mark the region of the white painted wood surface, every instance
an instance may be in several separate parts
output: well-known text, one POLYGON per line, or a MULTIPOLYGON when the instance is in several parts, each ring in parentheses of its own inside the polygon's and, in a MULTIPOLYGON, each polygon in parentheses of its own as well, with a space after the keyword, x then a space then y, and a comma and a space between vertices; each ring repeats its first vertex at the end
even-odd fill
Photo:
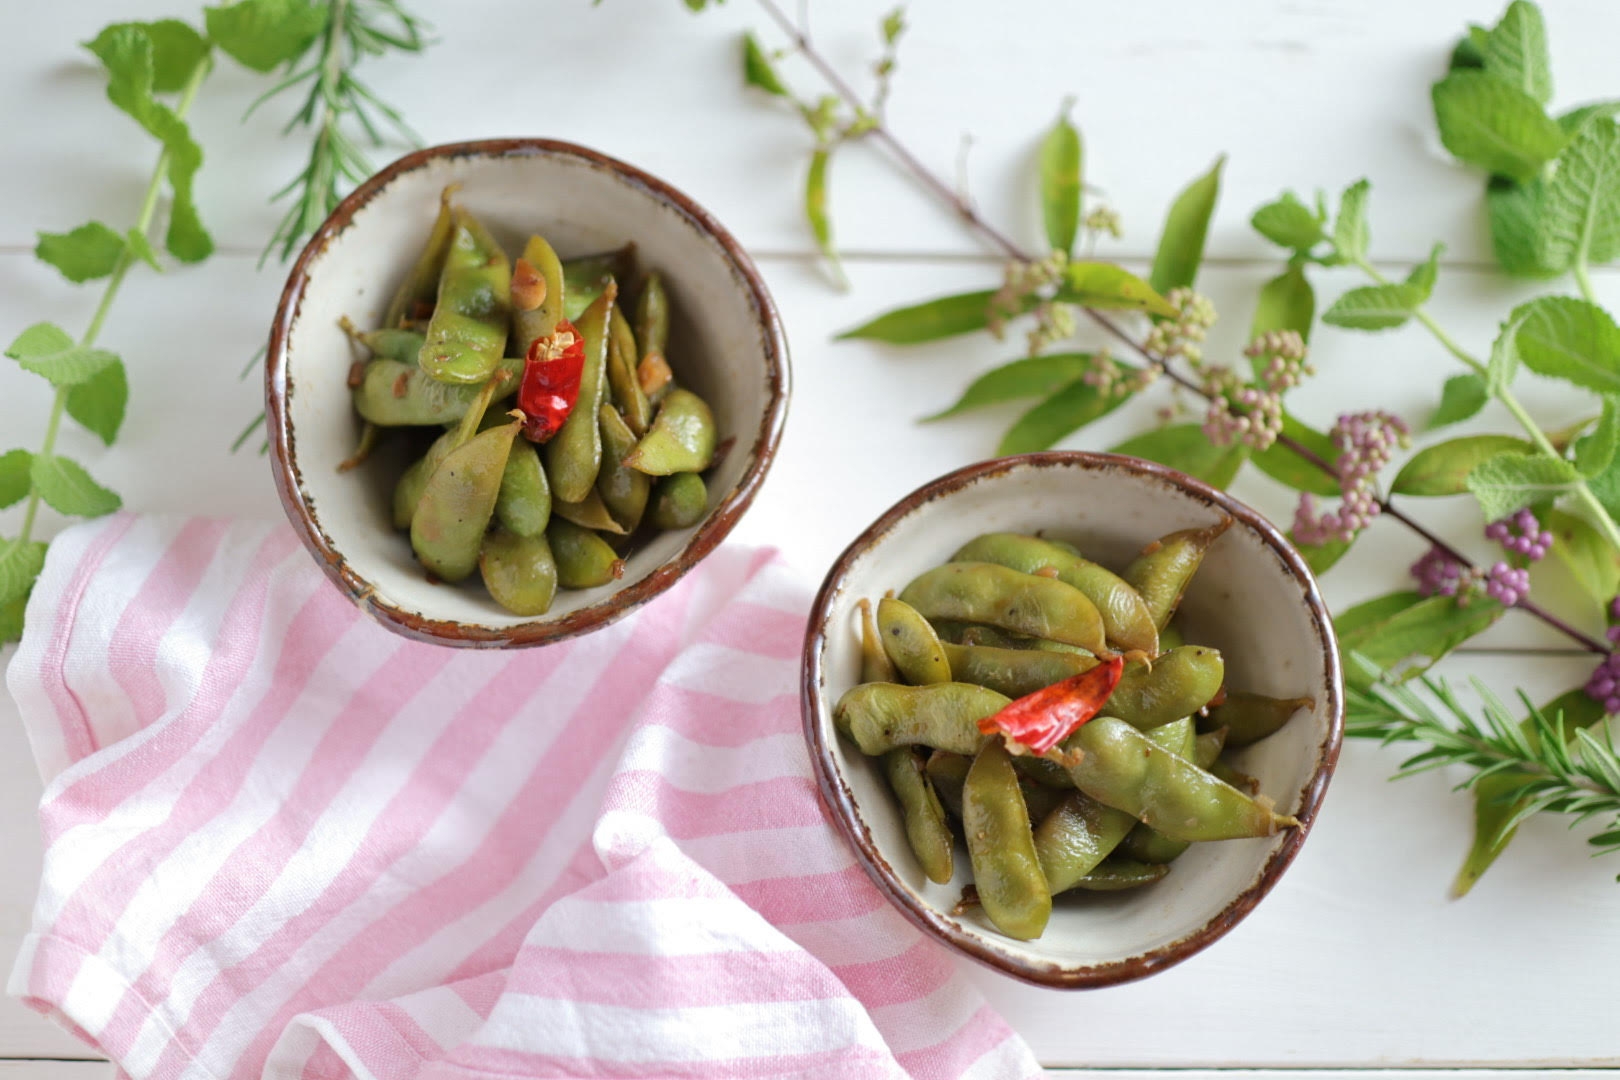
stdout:
MULTIPOLYGON (((1166 200, 1221 150, 1232 155, 1202 286, 1226 315, 1211 351, 1235 348, 1274 255, 1245 225, 1252 208, 1284 187, 1338 189, 1364 173, 1374 178, 1373 253, 1393 269, 1422 256, 1436 238, 1449 246, 1433 310, 1466 344, 1483 351, 1507 307, 1535 291, 1492 277, 1479 216, 1480 183, 1436 152, 1426 88, 1464 23, 1495 18, 1495 0, 1266 0, 1103 5, 1027 0, 990 4, 915 3, 890 117, 926 160, 949 174, 962 133, 973 134, 972 191, 988 215, 1034 242, 1030 154, 1061 97, 1073 93, 1086 139, 1088 176, 1124 214, 1128 237, 1102 253, 1137 259, 1149 254, 1166 200)), ((737 84, 737 32, 767 22, 748 0, 693 18, 674 0, 419 2, 443 40, 426 59, 378 64, 372 80, 432 142, 514 133, 583 141, 663 175, 713 210, 757 256, 791 331, 796 389, 787 437, 768 486, 735 534, 739 542, 779 545, 811 583, 871 518, 920 482, 989 453, 1016 408, 925 427, 909 420, 945 405, 973 374, 1016 353, 1017 345, 974 338, 914 352, 830 342, 830 334, 890 305, 994 282, 998 264, 869 147, 852 147, 835 162, 833 200, 853 290, 832 292, 811 256, 797 206, 806 134, 737 84)), ((1559 822, 1534 822, 1466 901, 1445 894, 1468 837, 1470 810, 1443 775, 1386 785, 1396 753, 1348 746, 1317 832, 1279 888, 1244 924, 1206 953, 1144 984, 1080 995, 1033 990, 973 968, 976 979, 1051 1066, 1137 1068, 1595 1067, 1620 1065, 1611 973, 1620 969, 1620 885, 1559 822)), ((71 430, 62 443, 140 510, 279 516, 265 462, 224 448, 258 406, 258 386, 235 375, 263 338, 283 271, 254 263, 276 214, 261 198, 298 167, 298 145, 275 138, 284 103, 242 127, 237 120, 260 85, 226 62, 210 80, 194 119, 208 157, 198 190, 222 252, 201 268, 132 274, 102 340, 127 358, 133 390, 130 417, 114 452, 71 430)), ((0 337, 42 318, 81 328, 95 299, 29 257, 34 228, 66 229, 91 216, 126 224, 153 156, 146 139, 101 101, 99 80, 72 48, 113 17, 154 17, 182 10, 162 0, 80 0, 12 21, 0 47, 0 127, 11 144, 0 207, 0 337)), ((1325 427, 1342 408, 1382 406, 1421 417, 1452 362, 1415 328, 1372 337, 1324 330, 1315 344, 1320 377, 1294 398, 1298 413, 1325 427)), ((39 788, 12 703, 0 694, 0 955, 7 965, 28 920, 39 856, 32 810, 39 788)), ((1620 10, 1604 0, 1547 0, 1560 106, 1620 93, 1610 61, 1620 10)), ((1384 522, 1323 583, 1335 605, 1396 588, 1421 546, 1384 522)), ((1584 657, 1472 653, 1447 668, 1543 698, 1585 677, 1584 657)), ((813 0, 817 42, 857 78, 872 53, 878 8, 854 0, 813 0)), ((0 368, 0 448, 39 443, 49 397, 39 380, 0 368)), ((8 1000, 0 1002, 0 1058, 82 1058, 80 1044, 8 1000)), ((1128 407, 1064 445, 1103 448, 1148 423, 1154 402, 1128 407)), ((1474 644, 1484 650, 1561 644, 1528 620, 1510 617, 1474 644)), ((99 1063, 0 1061, 0 1079, 105 1076, 99 1063)), ((1449 536, 1478 535, 1465 499, 1410 507, 1449 536)), ((1250 469, 1235 493, 1286 520, 1291 496, 1250 469)), ((1545 420, 1575 419, 1580 406, 1551 385, 1530 385, 1525 400, 1545 420)), ((1620 272, 1597 279, 1603 299, 1620 307, 1620 272)), ((1353 283, 1339 272, 1318 277, 1324 299, 1353 283)), ((1507 419, 1490 411, 1472 427, 1501 430, 1507 419)), ((791 65, 788 75, 808 94, 817 84, 791 65)), ((16 529, 16 510, 0 513, 0 534, 16 529)))

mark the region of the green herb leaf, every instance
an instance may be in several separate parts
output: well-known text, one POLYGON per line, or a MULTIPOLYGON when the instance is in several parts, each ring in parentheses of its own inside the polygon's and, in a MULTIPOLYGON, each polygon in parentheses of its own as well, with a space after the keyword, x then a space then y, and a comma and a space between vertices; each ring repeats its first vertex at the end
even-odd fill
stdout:
POLYGON ((0 538, 0 604, 8 603, 27 594, 43 567, 47 547, 45 543, 34 541, 18 544, 9 539, 0 538))
POLYGON ((1050 249, 1071 252, 1080 225, 1082 170, 1082 146, 1080 134, 1067 115, 1073 106, 1073 98, 1066 100, 1054 125, 1041 144, 1039 159, 1040 185, 1044 227, 1050 249))
POLYGON ((68 391, 65 404, 68 414, 110 446, 115 440, 124 418, 128 399, 128 385, 125 369, 121 360, 115 358, 112 362, 85 381, 75 385, 68 391))
POLYGON ((153 44, 153 90, 164 93, 177 92, 183 88, 198 64, 207 58, 210 48, 209 42, 190 25, 180 20, 168 19, 140 24, 153 44))
POLYGON ((202 152, 191 136, 188 127, 173 111, 154 98, 153 42, 147 31, 138 24, 122 24, 106 27, 87 47, 103 62, 109 76, 107 93, 110 100, 161 142, 169 152, 168 177, 173 196, 165 244, 170 253, 185 262, 199 262, 213 252, 213 242, 199 220, 192 193, 194 177, 202 162, 202 152))
POLYGON ((80 283, 110 276, 127 248, 125 238, 103 223, 94 220, 67 233, 39 232, 35 253, 36 257, 54 267, 70 281, 80 283))
POLYGON ((1604 472, 1615 459, 1616 451, 1620 446, 1620 416, 1613 397, 1605 396, 1602 403, 1602 410, 1598 423, 1593 431, 1574 442, 1574 464, 1583 477, 1589 478, 1604 472))
MULTIPOLYGON (((1470 596, 1466 604, 1453 597, 1437 596, 1406 602, 1414 594, 1400 593, 1368 603, 1389 602, 1380 610, 1368 613, 1370 617, 1346 631, 1344 615, 1336 620, 1342 657, 1355 652, 1387 672, 1395 681, 1404 681, 1424 671, 1460 645, 1491 626, 1506 611, 1500 603, 1482 596, 1470 596), (1377 617, 1390 609, 1398 609, 1383 617, 1377 617)), ((1359 665, 1346 663, 1346 686, 1367 690, 1373 681, 1359 665)))
POLYGON ((1421 288, 1405 283, 1389 283, 1358 287, 1341 295, 1321 317, 1325 323, 1345 328, 1373 331, 1398 327, 1404 324, 1425 299, 1421 288))
POLYGON ((1427 428, 1431 430, 1468 419, 1477 414, 1490 398, 1485 380, 1480 376, 1471 372, 1449 377, 1443 385, 1440 403, 1427 421, 1427 428))
POLYGON ((1557 117, 1556 121, 1565 135, 1574 136, 1588 120, 1598 117, 1609 117, 1620 113, 1620 100, 1610 100, 1583 105, 1570 110, 1557 117))
POLYGON ((115 355, 107 351, 80 346, 58 327, 48 323, 38 323, 28 328, 7 348, 5 355, 17 361, 24 369, 44 377, 57 387, 72 386, 84 382, 118 359, 115 355))
POLYGON ((1544 265, 1540 260, 1540 242, 1539 237, 1544 185, 1539 179, 1523 186, 1501 177, 1492 177, 1487 184, 1487 211, 1492 240, 1493 253, 1498 263, 1506 273, 1518 277, 1541 279, 1558 276, 1562 270, 1544 265))
POLYGON ((827 261, 835 281, 840 288, 848 288, 848 282, 833 242, 832 229, 827 204, 827 172, 831 150, 824 147, 813 151, 806 177, 805 200, 805 212, 819 251, 827 261))
POLYGON ((983 291, 945 296, 918 304, 889 311, 861 325, 837 335, 838 340, 856 339, 881 341, 893 344, 914 344, 928 342, 985 329, 989 322, 989 304, 994 291, 983 291))
POLYGON ((1390 488, 1392 494, 1432 497, 1457 495, 1468 492, 1467 478, 1478 465, 1496 456, 1509 453, 1525 454, 1534 453, 1535 447, 1526 440, 1504 435, 1489 434, 1460 437, 1427 447, 1415 454, 1398 473, 1390 488))
POLYGON ((1158 428, 1127 440, 1111 448, 1110 452, 1143 458, 1170 466, 1223 490, 1236 476, 1248 454, 1248 448, 1237 442, 1227 446, 1217 446, 1211 443, 1198 423, 1189 423, 1158 428))
POLYGON ((1420 292, 1422 301, 1426 301, 1431 297, 1438 275, 1439 261, 1445 250, 1444 243, 1435 243, 1426 261, 1416 266, 1407 277, 1405 284, 1420 292))
POLYGON ((1521 361, 1518 334, 1523 318, 1510 318, 1499 330, 1497 338, 1493 341, 1491 354, 1487 362, 1486 381, 1487 392, 1498 392, 1510 386, 1516 377, 1521 361))
POLYGON ((754 34, 750 31, 743 34, 744 79, 746 84, 755 87, 775 96, 791 97, 791 92, 782 81, 770 59, 754 34))
POLYGON ((327 4, 312 4, 304 0, 243 0, 237 3, 205 8, 205 23, 210 37, 237 62, 254 71, 266 72, 300 57, 326 28, 330 10, 327 4))
POLYGON ((1457 159, 1486 171, 1522 182, 1530 181, 1562 148, 1566 137, 1533 97, 1483 71, 1456 71, 1433 86, 1432 97, 1442 143, 1457 159))
POLYGON ((1461 69, 1482 69, 1484 65, 1484 45, 1487 32, 1483 27, 1471 24, 1467 33, 1457 41, 1448 59, 1448 70, 1453 71, 1461 69))
MULTIPOLYGON (((1273 330, 1292 330, 1298 332, 1308 342, 1315 313, 1315 294, 1302 265, 1294 262, 1281 274, 1265 283, 1260 290, 1249 333, 1251 339, 1273 330)), ((1257 375, 1263 370, 1266 362, 1257 356, 1250 361, 1257 375)))
POLYGON ((1620 591, 1620 556, 1597 529, 1582 518, 1551 507, 1541 515, 1542 527, 1553 534, 1551 552, 1557 561, 1565 566, 1591 599, 1595 610, 1600 614, 1610 598, 1620 591))
POLYGON ((1536 299, 1516 309, 1510 316, 1509 326, 1517 325, 1517 332, 1508 336, 1526 367, 1539 374, 1564 380, 1603 393, 1620 393, 1620 329, 1604 309, 1584 300, 1568 297, 1549 296, 1536 299))
POLYGON ((1539 8, 1525 0, 1513 0, 1498 24, 1486 34, 1482 50, 1483 67, 1488 74, 1518 88, 1534 100, 1545 106, 1552 98, 1553 86, 1544 25, 1539 8))
POLYGON ((30 469, 32 454, 25 449, 14 449, 0 456, 0 509, 13 505, 27 496, 31 488, 30 469))
POLYGON ((1610 118, 1597 118, 1583 126, 1558 157, 1556 170, 1545 184, 1539 217, 1537 261, 1544 266, 1562 270, 1577 264, 1610 262, 1620 251, 1620 125, 1610 118))
POLYGON ((1367 205, 1370 193, 1370 181, 1364 178, 1350 185, 1342 194, 1333 230, 1333 240, 1335 248, 1335 261, 1355 264, 1366 259, 1370 245, 1370 229, 1367 219, 1367 205))
POLYGON ((0 645, 11 643, 20 640, 23 630, 27 596, 25 595, 7 603, 0 605, 0 645))
POLYGON ((1041 451, 1049 448, 1069 435, 1112 411, 1130 398, 1125 394, 1104 394, 1081 378, 1061 388, 1020 417, 1006 433, 997 449, 998 456, 1041 451))
POLYGON ((101 516, 119 509, 122 501, 116 494, 98 484, 82 466, 65 456, 40 454, 34 457, 31 466, 31 477, 34 488, 48 505, 62 514, 87 517, 101 516))
POLYGON ((1068 263, 1054 299, 1087 307, 1144 311, 1150 314, 1174 317, 1178 312, 1155 288, 1117 265, 1099 262, 1080 261, 1068 263))
POLYGON ((1081 378, 1091 367, 1091 353, 1063 353, 1024 358, 996 367, 977 378, 950 408, 924 418, 924 422, 937 420, 989 405, 1032 397, 1049 395, 1081 378))
MULTIPOLYGON (((1292 489, 1327 496, 1340 494, 1341 486, 1337 477, 1321 470, 1294 451, 1278 442, 1264 450, 1251 453, 1250 458, 1261 471, 1292 489)), ((1282 435, 1301 444, 1331 465, 1336 462, 1340 452, 1328 436, 1312 428, 1285 411, 1283 415, 1282 435)))
POLYGON ((1218 199, 1222 169, 1226 160, 1224 154, 1218 157, 1208 172, 1197 178, 1179 194, 1169 210, 1160 239, 1149 280, 1153 288, 1162 294, 1176 288, 1193 286, 1202 260, 1210 222, 1218 199))
POLYGON ((1568 461, 1548 455, 1507 452, 1490 457, 1474 467, 1464 481, 1479 503, 1485 521, 1497 521, 1524 507, 1551 501, 1576 487, 1581 481, 1580 475, 1568 461))
POLYGON ((1382 623, 1420 602, 1423 598, 1417 591, 1405 590, 1383 595, 1361 602, 1342 611, 1333 619, 1335 629, 1341 640, 1382 623))
POLYGON ((154 270, 161 273, 163 268, 160 263, 156 252, 145 233, 132 227, 126 232, 124 240, 132 256, 144 262, 154 270))
POLYGON ((1263 236, 1282 247, 1301 252, 1307 252, 1325 237, 1324 222, 1291 191, 1285 193, 1276 200, 1257 209, 1250 219, 1252 227, 1263 236))
POLYGON ((1319 576, 1323 574, 1339 561, 1350 549, 1354 541, 1354 537, 1350 540, 1332 540, 1322 544, 1301 544, 1290 531, 1289 537, 1305 560, 1312 573, 1319 576))

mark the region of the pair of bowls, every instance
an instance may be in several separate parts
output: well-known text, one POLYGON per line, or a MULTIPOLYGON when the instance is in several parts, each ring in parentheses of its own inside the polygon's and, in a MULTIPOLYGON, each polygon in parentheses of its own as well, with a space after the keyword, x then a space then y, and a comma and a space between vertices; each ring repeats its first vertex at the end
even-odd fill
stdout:
MULTIPOLYGON (((1307 567, 1277 530, 1251 509, 1181 473, 1135 459, 1085 453, 1049 453, 995 461, 957 471, 905 498, 854 541, 830 570, 812 609, 804 654, 802 697, 806 736, 823 798, 873 881, 902 912, 933 937, 1008 974, 1046 986, 1088 988, 1143 977, 1193 954, 1227 932, 1266 894, 1297 853, 1320 804, 1340 746, 1342 690, 1331 623, 1307 567), (1092 557, 1119 566, 1148 539, 1223 516, 1236 522, 1210 552, 1181 609, 1191 637, 1221 649, 1234 682, 1261 693, 1314 698, 1315 708, 1277 735, 1244 751, 1239 762, 1302 826, 1272 838, 1194 845, 1166 880, 1144 890, 1058 905, 1045 936, 1034 942, 1014 942, 975 917, 951 915, 963 881, 935 886, 917 868, 879 770, 835 736, 831 707, 859 675, 854 603, 900 586, 980 532, 1038 531, 1082 542, 1092 557)), ((393 631, 447 645, 497 647, 538 645, 598 629, 660 594, 720 543, 753 499, 769 467, 785 422, 790 380, 785 335, 771 299, 749 257, 716 220, 673 188, 633 167, 577 146, 543 140, 516 139, 441 146, 406 156, 361 186, 340 205, 295 263, 272 328, 266 381, 273 464, 284 506, 306 545, 334 582, 393 631), (611 587, 559 594, 554 610, 538 620, 507 615, 477 589, 430 584, 390 524, 389 491, 402 463, 380 455, 358 470, 337 473, 359 429, 343 376, 352 359, 339 317, 371 326, 418 250, 442 189, 450 183, 509 248, 538 229, 566 256, 636 244, 645 264, 665 270, 675 316, 670 347, 680 376, 712 404, 720 431, 737 442, 710 477, 711 508, 696 527, 660 535, 628 557, 625 576, 611 587)))

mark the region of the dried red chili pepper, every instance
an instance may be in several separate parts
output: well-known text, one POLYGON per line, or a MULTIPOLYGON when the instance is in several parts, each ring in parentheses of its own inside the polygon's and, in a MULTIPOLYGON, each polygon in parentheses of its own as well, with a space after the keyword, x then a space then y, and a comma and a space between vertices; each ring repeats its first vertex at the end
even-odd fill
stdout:
POLYGON ((1038 754, 1045 753, 1100 712, 1120 680, 1124 665, 1124 657, 1114 656, 1082 674, 1068 678, 1011 702, 997 713, 978 722, 983 734, 1001 733, 1038 754))
POLYGON ((560 429, 578 401, 584 362, 583 340, 573 325, 565 319, 559 320, 553 334, 538 338, 532 343, 526 358, 518 396, 518 406, 525 416, 522 431, 526 438, 537 443, 545 442, 560 429))

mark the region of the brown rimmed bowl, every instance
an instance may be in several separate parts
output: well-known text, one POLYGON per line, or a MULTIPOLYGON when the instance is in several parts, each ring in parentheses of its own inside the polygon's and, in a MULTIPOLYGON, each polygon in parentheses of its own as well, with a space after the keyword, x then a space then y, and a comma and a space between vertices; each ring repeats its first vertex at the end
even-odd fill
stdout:
POLYGON ((1278 530, 1252 508, 1184 474, 1137 458, 1081 452, 1052 452, 999 459, 952 472, 905 497, 849 545, 828 573, 812 608, 803 657, 802 702, 805 731, 821 793, 864 869, 883 894, 919 928, 956 951, 1016 978, 1052 988, 1094 988, 1147 977, 1185 959, 1223 936, 1255 907, 1288 868, 1313 824, 1338 756, 1342 734, 1343 688, 1331 619, 1307 566, 1278 530), (1269 838, 1193 844, 1159 883, 1129 892, 1060 895, 1043 937, 1026 943, 1002 935, 979 913, 950 914, 971 874, 959 842, 956 879, 942 886, 926 880, 907 844, 899 812, 878 767, 835 733, 831 712, 841 695, 859 680, 858 600, 902 587, 976 535, 993 531, 1039 532, 1076 543, 1090 557, 1118 570, 1147 542, 1174 530, 1214 523, 1226 514, 1234 523, 1212 548, 1183 600, 1179 615, 1189 640, 1221 649, 1230 685, 1270 695, 1312 697, 1316 703, 1273 736, 1240 751, 1235 763, 1302 825, 1269 838))
POLYGON ((335 583, 389 628, 410 637, 456 646, 511 647, 538 645, 588 632, 616 620, 668 588, 722 541, 752 501, 769 468, 785 422, 790 384, 788 348, 779 317, 757 269, 734 238, 707 212, 664 182, 630 165, 580 146, 542 139, 502 139, 438 146, 412 153, 390 165, 349 194, 314 235, 291 270, 271 331, 266 371, 268 429, 273 469, 284 508, 308 549, 335 583), (441 189, 459 183, 458 203, 471 209, 514 254, 531 232, 543 232, 564 258, 613 249, 634 240, 641 268, 661 270, 670 293, 673 318, 669 356, 678 378, 706 398, 731 449, 707 475, 710 495, 708 514, 693 528, 659 534, 632 551, 622 579, 597 589, 559 591, 552 610, 538 619, 509 615, 488 597, 477 578, 458 587, 431 582, 413 558, 408 541, 389 523, 393 483, 408 462, 400 439, 394 439, 361 468, 339 474, 360 433, 345 379, 354 356, 338 321, 345 315, 362 327, 377 326, 389 297, 415 261, 437 211, 441 189))

